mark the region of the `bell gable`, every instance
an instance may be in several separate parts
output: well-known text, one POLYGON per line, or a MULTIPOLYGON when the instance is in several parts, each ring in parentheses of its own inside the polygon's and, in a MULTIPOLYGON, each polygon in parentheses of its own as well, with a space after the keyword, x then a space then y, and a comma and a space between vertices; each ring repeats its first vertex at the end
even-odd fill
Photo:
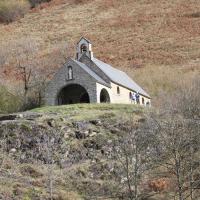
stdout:
POLYGON ((78 60, 83 56, 81 55, 86 55, 91 59, 93 58, 92 45, 90 41, 83 37, 82 37, 77 44, 76 53, 76 59, 78 60))

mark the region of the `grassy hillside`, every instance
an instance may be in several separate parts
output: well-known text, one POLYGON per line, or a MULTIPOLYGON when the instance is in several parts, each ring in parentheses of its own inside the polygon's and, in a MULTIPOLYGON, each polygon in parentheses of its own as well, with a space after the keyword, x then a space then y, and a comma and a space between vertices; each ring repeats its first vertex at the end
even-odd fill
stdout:
POLYGON ((120 119, 121 117, 126 116, 131 113, 134 112, 139 114, 143 111, 143 107, 135 105, 119 104, 76 104, 74 105, 69 105, 48 107, 37 108, 31 111, 34 111, 32 112, 47 114, 56 113, 59 115, 64 115, 69 116, 69 120, 89 120, 101 118, 109 118, 109 116, 116 119, 120 119))
POLYGON ((166 103, 167 108, 164 112, 135 105, 111 104, 82 104, 44 107, 21 113, 14 114, 0 115, 0 198, 4 199, 27 200, 78 200, 103 199, 112 200, 131 199, 135 190, 134 186, 137 184, 139 199, 154 200, 165 200, 178 199, 177 190, 189 200, 190 184, 188 177, 192 170, 194 188, 193 193, 194 199, 198 199, 199 195, 199 181, 199 143, 200 139, 199 114, 199 96, 197 90, 193 87, 193 93, 188 94, 174 103, 173 105, 166 103), (178 184, 177 177, 182 177, 181 190, 178 190, 178 184), (188 147, 192 147, 193 153, 188 153, 188 147), (176 165, 176 158, 181 164, 176 165), (176 169, 181 169, 178 174, 176 169))
MULTIPOLYGON (((195 74, 199 73, 200 67, 200 62, 199 58, 200 50, 200 2, 193 0, 156 0, 152 1, 140 0, 93 0, 89 1, 67 0, 53 0, 49 5, 45 5, 43 10, 37 9, 32 11, 23 18, 9 25, 0 25, 0 47, 6 47, 11 46, 13 50, 17 50, 24 41, 28 41, 37 45, 37 50, 34 56, 36 60, 43 58, 47 59, 54 58, 53 67, 59 67, 59 59, 56 60, 58 49, 62 49, 66 46, 65 53, 66 56, 74 56, 75 45, 81 36, 89 38, 93 43, 94 55, 99 58, 125 71, 147 90, 152 96, 157 95, 161 90, 168 91, 173 90, 179 80, 189 80, 195 74)), ((47 64, 46 67, 51 68, 47 64)))

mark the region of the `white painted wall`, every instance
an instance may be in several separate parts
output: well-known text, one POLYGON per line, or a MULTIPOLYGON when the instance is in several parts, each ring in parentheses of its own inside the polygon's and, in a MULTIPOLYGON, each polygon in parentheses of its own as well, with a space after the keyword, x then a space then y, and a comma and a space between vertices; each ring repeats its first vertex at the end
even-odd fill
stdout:
MULTIPOLYGON (((105 86, 99 83, 96 83, 97 93, 97 103, 100 103, 100 93, 102 89, 106 89, 108 92, 110 96, 110 99, 111 103, 115 103, 131 104, 135 104, 137 103, 130 99, 130 92, 134 93, 135 94, 136 92, 123 87, 111 82, 111 88, 105 86), (117 93, 117 88, 118 86, 120 90, 120 94, 117 93)), ((150 99, 149 99, 144 96, 140 95, 140 103, 142 106, 142 98, 144 98, 144 105, 146 105, 148 101, 150 105, 151 102, 150 99)))

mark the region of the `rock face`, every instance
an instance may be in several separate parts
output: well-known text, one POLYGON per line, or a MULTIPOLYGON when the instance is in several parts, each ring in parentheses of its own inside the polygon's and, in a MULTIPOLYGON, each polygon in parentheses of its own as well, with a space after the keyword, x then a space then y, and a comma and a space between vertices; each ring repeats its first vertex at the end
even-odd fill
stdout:
POLYGON ((82 159, 91 158, 93 154, 105 154, 106 150, 106 144, 110 145, 111 140, 106 139, 112 136, 114 139, 114 134, 120 134, 120 130, 114 126, 116 125, 108 127, 106 123, 100 119, 96 120, 84 121, 73 121, 69 124, 59 118, 49 117, 41 114, 30 113, 7 115, 1 116, 0 127, 0 137, 2 138, 6 137, 6 143, 3 148, 8 152, 12 152, 14 154, 21 151, 20 158, 20 162, 31 162, 35 159, 46 163, 48 162, 46 154, 47 150, 45 150, 46 146, 53 152, 53 156, 54 162, 63 163, 71 163, 78 162, 82 159), (73 145, 69 144, 72 140, 73 145), (64 159, 65 155, 69 156, 64 159))
MULTIPOLYGON (((0 180, 0 194, 2 194, 2 199, 22 199, 45 200, 50 199, 50 191, 53 190, 53 200, 82 199, 96 199, 96 196, 101 196, 103 200, 112 196, 121 191, 117 189, 119 181, 116 177, 116 174, 120 174, 120 170, 113 156, 113 146, 118 139, 122 137, 127 130, 127 124, 121 118, 121 110, 111 111, 116 107, 113 105, 102 105, 104 106, 89 105, 90 107, 94 107, 88 119, 88 105, 77 105, 75 111, 72 106, 66 107, 64 111, 62 106, 51 109, 47 112, 26 112, 0 116, 0 175, 3 181, 0 180), (82 113, 77 118, 76 113, 82 113), (3 187, 6 183, 7 190, 3 187), (53 189, 49 187, 53 184, 53 189)), ((124 109, 127 114, 127 106, 121 106, 120 109, 124 109)))
POLYGON ((24 113, 8 114, 0 115, 0 122, 3 121, 9 121, 21 119, 29 120, 33 120, 42 116, 42 115, 37 113, 31 112, 24 112, 24 113))

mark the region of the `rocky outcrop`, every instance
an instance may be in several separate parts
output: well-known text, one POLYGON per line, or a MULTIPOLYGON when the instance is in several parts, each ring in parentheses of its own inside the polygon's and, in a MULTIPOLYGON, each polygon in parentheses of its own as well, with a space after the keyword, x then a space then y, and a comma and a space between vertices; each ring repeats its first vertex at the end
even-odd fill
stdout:
MULTIPOLYGON (((12 180, 15 182, 23 177, 25 182, 28 180, 31 187, 46 191, 45 186, 48 183, 50 166, 54 166, 54 183, 60 187, 71 188, 79 194, 84 194, 82 199, 86 199, 95 194, 103 196, 110 196, 112 191, 117 191, 114 178, 117 173, 117 167, 112 160, 112 147, 115 141, 118 137, 123 135, 127 128, 126 122, 113 120, 112 118, 104 118, 78 120, 70 119, 68 115, 54 112, 48 113, 25 112, 8 115, 0 115, 0 151, 5 153, 9 158, 14 160, 19 168, 18 173, 19 178, 12 180), (62 177, 56 172, 60 170, 64 171, 62 177), (38 169, 36 163, 40 163, 38 169)), ((17 181, 17 184, 13 186, 11 191, 20 199, 23 199, 25 193, 23 190, 27 187, 17 181)), ((6 169, 0 168, 0 173, 7 177, 10 172, 6 169)), ((44 194, 36 195, 33 199, 47 199, 44 194)), ((10 168, 10 163, 4 165, 10 168)), ((54 194, 57 195, 54 199, 58 199, 59 194, 54 194)))
POLYGON ((19 155, 20 162, 33 162, 37 159, 45 163, 49 162, 46 155, 48 150, 52 152, 52 159, 63 166, 80 162, 84 159, 92 159, 97 156, 104 157, 109 151, 108 147, 112 141, 110 138, 114 138, 116 134, 120 134, 120 130, 116 124, 108 126, 106 121, 98 119, 91 120, 73 121, 70 122, 66 119, 56 114, 48 115, 31 112, 26 112, 24 113, 20 113, 9 115, 2 115, 0 118, 0 140, 4 139, 5 143, 0 147, 5 149, 6 152, 19 155))

